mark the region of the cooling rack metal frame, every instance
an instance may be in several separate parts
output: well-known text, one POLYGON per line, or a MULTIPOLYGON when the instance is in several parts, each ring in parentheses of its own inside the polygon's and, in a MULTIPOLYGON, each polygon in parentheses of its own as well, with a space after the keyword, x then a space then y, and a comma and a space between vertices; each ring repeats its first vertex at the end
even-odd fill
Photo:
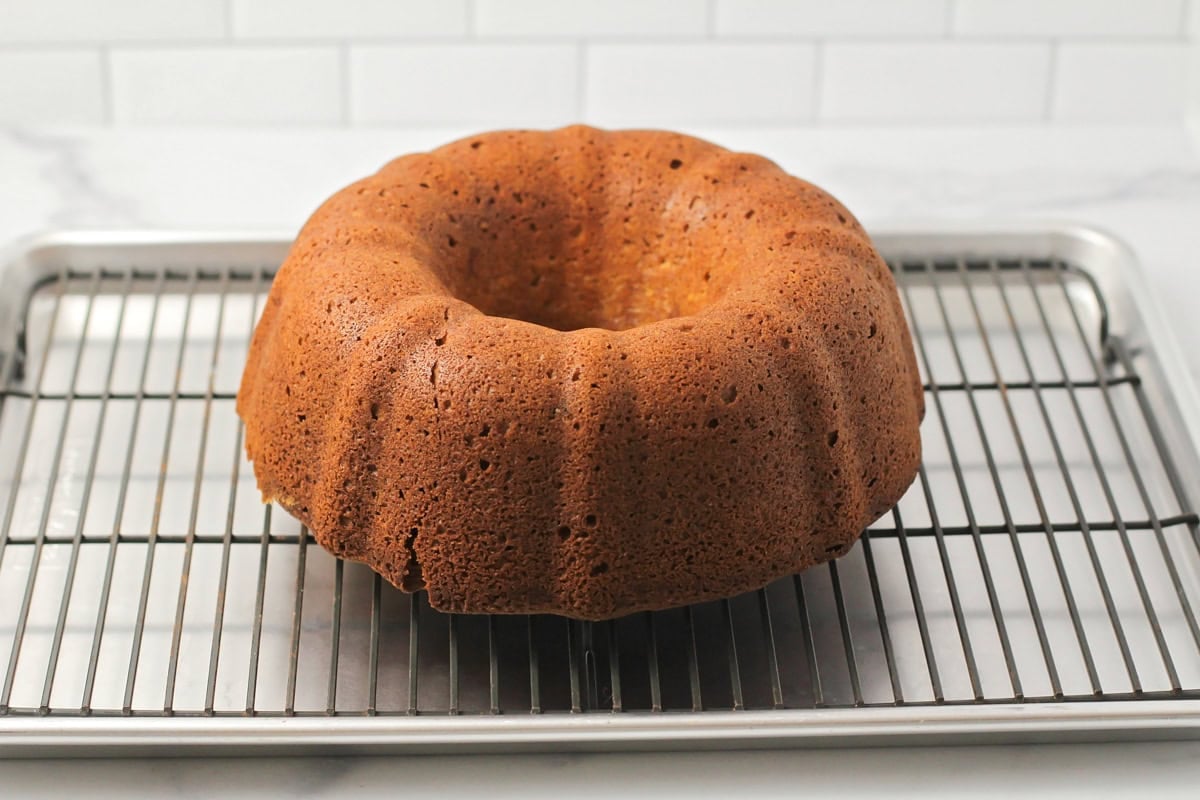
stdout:
POLYGON ((239 357, 258 305, 227 303, 236 294, 262 295, 289 236, 124 232, 55 234, 19 244, 0 264, 0 756, 353 753, 712 748, 1200 738, 1200 519, 1200 405, 1180 354, 1129 250, 1105 233, 1070 225, 972 227, 931 224, 874 233, 896 274, 914 326, 931 414, 923 428, 928 462, 909 496, 839 563, 740 599, 605 625, 447 617, 391 591, 363 569, 333 561, 281 513, 260 510, 252 532, 244 515, 247 473, 231 408, 239 357), (154 296, 139 382, 116 387, 127 296, 154 296), (89 336, 102 326, 101 292, 120 305, 110 348, 93 351, 89 336), (177 348, 167 347, 153 387, 152 338, 162 325, 178 324, 177 348), (198 434, 180 475, 171 446, 179 429, 198 434), (100 450, 124 456, 123 480, 103 483, 100 450), (143 403, 166 412, 158 438, 138 426, 143 403), (120 413, 132 413, 128 443, 103 438, 120 413), (72 408, 91 403, 96 410, 76 443, 72 408), (250 677, 229 685, 223 664, 246 658, 250 677), (95 509, 115 506, 110 531, 93 532, 95 509), (228 485, 228 507, 212 502, 210 479, 228 485), (83 297, 55 332, 63 296, 83 297), (210 345, 193 353, 186 341, 198 324, 210 345), (1056 310, 1042 301, 1042 286, 1063 298, 1056 310), (140 517, 137 502, 131 481, 151 500, 140 517), (92 384, 80 380, 81 362, 90 359, 92 384), (166 295, 187 296, 186 304, 161 305, 166 295), (239 623, 232 606, 253 609, 239 623))

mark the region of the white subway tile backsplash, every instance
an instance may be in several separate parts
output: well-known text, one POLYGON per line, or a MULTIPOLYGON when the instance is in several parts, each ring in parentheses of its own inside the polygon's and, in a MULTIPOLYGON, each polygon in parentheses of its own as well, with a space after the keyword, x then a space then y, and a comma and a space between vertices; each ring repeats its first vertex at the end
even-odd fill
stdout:
POLYGON ((832 121, 931 121, 974 122, 1038 120, 1044 115, 1050 68, 1050 44, 939 43, 832 43, 825 45, 819 117, 832 121))
POLYGON ((350 102, 352 122, 370 123, 460 123, 484 125, 540 126, 566 123, 578 117, 578 48, 568 44, 522 45, 447 44, 441 45, 375 46, 351 47, 350 102))
POLYGON ((446 36, 465 34, 468 29, 468 0, 320 0, 232 0, 234 37, 269 39, 320 39, 446 36))
POLYGON ((735 123, 793 123, 810 119, 813 113, 813 90, 816 58, 814 46, 803 44, 770 45, 711 44, 589 45, 586 62, 586 118, 604 124, 641 125, 710 122, 735 123))
POLYGON ((475 0, 476 32, 482 36, 550 36, 571 37, 616 36, 634 38, 645 36, 701 36, 707 32, 707 0, 570 0, 475 0))
POLYGON ((1001 36, 1127 37, 1172 37, 1180 35, 1184 0, 957 0, 954 12, 954 34, 1001 36))
POLYGON ((196 47, 190 48, 115 50, 111 55, 114 113, 116 122, 159 124, 321 124, 338 123, 341 118, 341 63, 335 47, 268 47, 262 48, 196 47))
POLYGON ((1183 119, 1188 72, 1188 48, 1183 45, 1112 44, 1106 43, 1066 43, 1061 45, 1058 56, 1053 115, 1058 120, 1142 123, 1149 122, 1177 122, 1183 119))
POLYGON ((828 0, 716 0, 716 31, 717 35, 756 36, 873 36, 890 38, 942 35, 946 30, 948 0, 897 0, 882 3, 875 0, 841 0, 835 3, 828 0))
POLYGON ((602 124, 649 125, 728 124, 783 127, 812 122, 957 124, 1031 121, 1102 122, 1200 120, 1200 0, 103 0, 0 0, 0 121, 128 124, 362 124, 551 125, 585 118, 602 124))
POLYGON ((112 42, 210 39, 222 37, 226 30, 226 0, 90 0, 0 0, 0 42, 112 42))
POLYGON ((0 122, 24 124, 102 124, 105 116, 100 51, 59 51, 44 52, 30 51, 0 52, 0 122))

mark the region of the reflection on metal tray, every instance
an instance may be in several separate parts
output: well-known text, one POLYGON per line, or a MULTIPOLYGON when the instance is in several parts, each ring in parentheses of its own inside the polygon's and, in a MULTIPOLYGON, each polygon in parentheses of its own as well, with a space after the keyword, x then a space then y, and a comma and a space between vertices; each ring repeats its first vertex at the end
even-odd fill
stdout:
POLYGON ((1038 234, 880 234, 913 326, 928 399, 923 470, 908 495, 841 560, 728 601, 592 624, 551 617, 450 616, 395 590, 361 566, 333 560, 284 511, 262 505, 243 455, 234 398, 249 337, 284 243, 203 237, 66 235, 38 242, 14 256, 0 284, 0 747, 4 754, 243 751, 247 748, 369 751, 527 748, 751 746, 942 739, 1167 736, 1200 733, 1200 557, 1194 400, 1121 247, 1097 233, 1062 229, 1038 234))

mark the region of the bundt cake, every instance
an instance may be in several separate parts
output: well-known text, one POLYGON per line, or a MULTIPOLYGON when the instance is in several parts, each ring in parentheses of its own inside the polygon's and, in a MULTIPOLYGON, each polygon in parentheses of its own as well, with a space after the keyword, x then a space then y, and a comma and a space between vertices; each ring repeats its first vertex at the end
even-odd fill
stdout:
POLYGON ((329 198, 306 223, 277 274, 252 341, 237 403, 259 488, 309 527, 318 542, 339 557, 362 561, 404 591, 427 589, 431 606, 453 612, 546 612, 595 620, 738 594, 847 552, 865 526, 897 502, 918 471, 923 395, 911 343, 891 274, 858 222, 831 196, 764 159, 666 131, 602 131, 579 125, 555 131, 495 131, 401 158, 329 198))

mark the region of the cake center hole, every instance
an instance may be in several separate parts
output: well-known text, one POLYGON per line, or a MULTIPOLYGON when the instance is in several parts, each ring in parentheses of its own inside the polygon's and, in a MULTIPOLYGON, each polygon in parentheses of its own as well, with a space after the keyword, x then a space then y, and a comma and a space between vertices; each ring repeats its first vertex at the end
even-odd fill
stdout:
POLYGON ((718 243, 730 241, 727 231, 707 230, 703 221, 689 217, 686 210, 664 208, 656 197, 626 193, 619 203, 614 190, 602 189, 569 196, 550 193, 531 186, 507 187, 496 184, 450 196, 441 217, 427 226, 440 278, 455 296, 487 314, 517 319, 563 331, 591 328, 620 330, 694 313, 722 297, 732 276, 718 243))

